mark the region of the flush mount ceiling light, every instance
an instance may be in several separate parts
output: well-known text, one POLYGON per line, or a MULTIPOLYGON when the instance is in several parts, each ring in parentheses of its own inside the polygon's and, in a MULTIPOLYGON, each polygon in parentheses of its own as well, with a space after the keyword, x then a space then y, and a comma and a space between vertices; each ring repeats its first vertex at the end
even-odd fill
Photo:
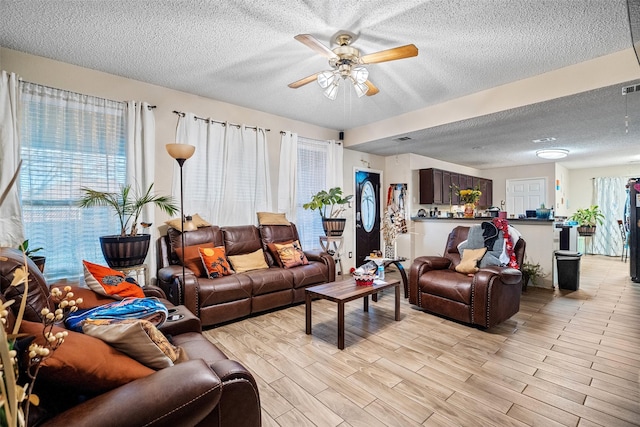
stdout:
POLYGON ((564 149, 542 149, 544 150, 540 150, 536 151, 536 156, 537 156, 544 159, 553 159, 551 160, 560 159, 565 157, 568 155, 569 151, 564 149))
POLYGON ((337 36, 335 41, 338 46, 332 50, 324 45, 314 37, 308 34, 299 34, 294 38, 328 59, 332 70, 322 71, 287 85, 291 88, 296 89, 315 80, 323 90, 324 95, 331 100, 335 100, 338 92, 338 88, 342 80, 351 82, 358 97, 376 95, 380 90, 368 79, 369 73, 365 65, 396 60, 416 56, 419 50, 412 44, 398 47, 361 56, 359 50, 349 45, 355 36, 349 33, 342 33, 337 36))

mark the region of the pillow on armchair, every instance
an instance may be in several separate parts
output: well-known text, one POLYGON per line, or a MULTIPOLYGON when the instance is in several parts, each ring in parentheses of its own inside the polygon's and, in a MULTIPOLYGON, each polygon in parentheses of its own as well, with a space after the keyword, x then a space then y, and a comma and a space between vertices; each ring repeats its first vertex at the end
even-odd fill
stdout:
POLYGON ((461 261, 455 268, 456 272, 467 274, 471 274, 475 273, 479 270, 478 263, 483 257, 487 251, 487 247, 483 247, 478 249, 467 249, 463 250, 462 255, 461 261))

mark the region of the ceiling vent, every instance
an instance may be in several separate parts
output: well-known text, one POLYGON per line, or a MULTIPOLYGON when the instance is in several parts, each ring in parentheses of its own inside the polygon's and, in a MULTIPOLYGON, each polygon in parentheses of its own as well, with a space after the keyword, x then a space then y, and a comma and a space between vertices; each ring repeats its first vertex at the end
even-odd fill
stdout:
POLYGON ((412 138, 407 136, 404 136, 400 137, 393 139, 395 141, 404 141, 411 140, 412 138))
POLYGON ((636 85, 633 85, 625 87, 622 88, 622 94, 623 96, 628 94, 636 92, 640 92, 640 84, 636 85))
POLYGON ((556 138, 554 137, 545 137, 543 138, 532 140, 533 143, 538 143, 551 142, 556 141, 556 138))

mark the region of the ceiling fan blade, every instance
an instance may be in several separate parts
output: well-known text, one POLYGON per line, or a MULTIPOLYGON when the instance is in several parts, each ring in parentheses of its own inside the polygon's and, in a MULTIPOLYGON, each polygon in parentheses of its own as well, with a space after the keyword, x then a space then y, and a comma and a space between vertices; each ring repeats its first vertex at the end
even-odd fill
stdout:
POLYGON ((288 86, 295 89, 307 84, 311 82, 316 80, 317 78, 318 73, 309 76, 292 83, 291 82, 288 86))
POLYGON ((378 93, 379 93, 379 89, 371 82, 368 80, 364 82, 368 87, 369 88, 367 92, 366 93, 367 96, 372 96, 378 93))
POLYGON ((308 34, 299 34, 294 37, 295 39, 304 44, 316 52, 330 59, 333 58, 337 58, 337 55, 327 47, 320 42, 314 37, 308 34))
POLYGON ((411 57, 418 56, 418 50, 416 46, 412 44, 402 46, 366 55, 361 57, 361 62, 367 64, 378 63, 395 60, 411 57))

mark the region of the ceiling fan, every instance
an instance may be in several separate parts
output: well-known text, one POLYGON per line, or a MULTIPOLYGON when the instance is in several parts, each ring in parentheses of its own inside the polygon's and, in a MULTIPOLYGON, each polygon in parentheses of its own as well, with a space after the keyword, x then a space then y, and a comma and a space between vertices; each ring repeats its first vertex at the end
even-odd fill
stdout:
POLYGON ((331 50, 309 34, 298 34, 294 38, 318 53, 328 58, 331 70, 319 72, 289 84, 288 87, 296 89, 315 80, 324 90, 324 95, 333 101, 336 97, 341 80, 349 80, 353 85, 358 97, 365 95, 370 96, 377 94, 379 90, 368 78, 369 72, 364 65, 384 62, 417 56, 418 52, 417 46, 410 44, 361 56, 359 50, 349 45, 354 37, 347 33, 341 33, 336 37, 335 41, 338 46, 331 50))

